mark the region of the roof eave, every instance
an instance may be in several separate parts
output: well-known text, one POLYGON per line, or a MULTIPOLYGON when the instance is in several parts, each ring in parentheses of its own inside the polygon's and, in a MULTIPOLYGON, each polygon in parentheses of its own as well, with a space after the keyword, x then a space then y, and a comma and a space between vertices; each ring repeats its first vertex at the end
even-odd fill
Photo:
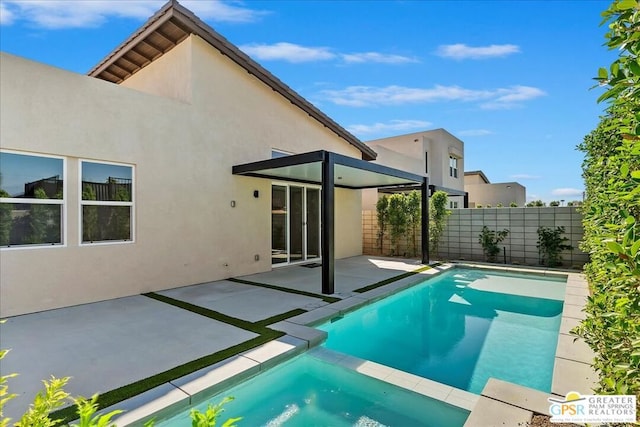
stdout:
POLYGON ((100 78, 100 74, 104 72, 130 49, 166 22, 174 18, 185 26, 184 30, 200 37, 223 54, 277 92, 317 121, 356 148, 361 152, 363 160, 375 160, 377 156, 376 152, 326 115, 263 67, 256 62, 186 8, 174 0, 170 0, 137 31, 115 49, 88 73, 89 76, 100 78))

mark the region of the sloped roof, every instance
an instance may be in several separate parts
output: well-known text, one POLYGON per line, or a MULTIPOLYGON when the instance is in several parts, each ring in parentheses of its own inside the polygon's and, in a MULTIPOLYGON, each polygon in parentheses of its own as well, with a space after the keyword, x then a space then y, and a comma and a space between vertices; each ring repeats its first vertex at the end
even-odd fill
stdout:
POLYGON ((94 77, 118 84, 163 55, 192 34, 197 35, 230 59, 326 127, 361 151, 363 160, 375 160, 377 154, 357 138, 252 59, 190 11, 174 0, 170 0, 139 29, 88 72, 88 75, 94 77))

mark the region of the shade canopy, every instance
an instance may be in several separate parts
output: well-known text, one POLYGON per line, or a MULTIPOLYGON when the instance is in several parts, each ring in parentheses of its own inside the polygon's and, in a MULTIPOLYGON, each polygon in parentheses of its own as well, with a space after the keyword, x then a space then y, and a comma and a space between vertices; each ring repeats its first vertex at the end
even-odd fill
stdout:
POLYGON ((327 151, 321 150, 271 159, 233 166, 233 174, 314 184, 322 184, 322 163, 331 156, 334 166, 334 179, 333 184, 337 187, 354 189, 373 188, 382 188, 422 184, 424 177, 419 175, 327 151))
POLYGON ((422 262, 426 264, 429 260, 428 243, 428 179, 422 176, 358 159, 322 150, 232 166, 232 174, 321 185, 322 190, 321 217, 322 285, 322 293, 334 294, 335 253, 334 248, 335 206, 335 187, 354 189, 406 187, 419 184, 422 196, 422 219, 421 223, 422 239, 422 262))

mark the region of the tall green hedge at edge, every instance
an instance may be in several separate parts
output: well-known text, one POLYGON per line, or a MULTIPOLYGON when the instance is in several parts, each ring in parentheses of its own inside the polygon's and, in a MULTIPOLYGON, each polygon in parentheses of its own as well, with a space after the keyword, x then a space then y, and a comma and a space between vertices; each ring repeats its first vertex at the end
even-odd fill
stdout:
POLYGON ((585 155, 583 166, 586 196, 583 208, 585 235, 582 249, 591 254, 591 262, 584 267, 591 291, 586 309, 587 317, 574 332, 583 338, 597 354, 593 364, 599 375, 598 394, 635 394, 640 398, 640 91, 640 64, 637 57, 640 52, 640 6, 637 0, 615 0, 603 14, 603 25, 607 25, 606 46, 619 52, 618 58, 607 68, 600 68, 596 81, 607 90, 598 101, 607 103, 606 111, 596 129, 586 136, 579 148, 585 155))

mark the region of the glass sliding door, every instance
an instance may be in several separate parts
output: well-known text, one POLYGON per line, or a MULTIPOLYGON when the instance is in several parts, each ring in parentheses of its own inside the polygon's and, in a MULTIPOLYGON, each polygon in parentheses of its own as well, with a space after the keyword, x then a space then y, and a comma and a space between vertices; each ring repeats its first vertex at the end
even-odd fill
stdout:
POLYGON ((276 265, 303 261, 320 258, 320 188, 283 184, 273 184, 272 189, 272 264, 276 265))
POLYGON ((288 198, 287 193, 287 186, 273 185, 272 188, 272 264, 288 263, 288 236, 287 203, 288 198))
POLYGON ((300 261, 305 259, 304 242, 304 187, 294 186, 289 187, 290 194, 289 198, 290 202, 289 228, 290 234, 290 247, 289 256, 290 262, 300 261))
POLYGON ((307 259, 320 258, 321 255, 320 248, 320 189, 314 188, 306 188, 306 235, 307 249, 306 251, 307 259))

